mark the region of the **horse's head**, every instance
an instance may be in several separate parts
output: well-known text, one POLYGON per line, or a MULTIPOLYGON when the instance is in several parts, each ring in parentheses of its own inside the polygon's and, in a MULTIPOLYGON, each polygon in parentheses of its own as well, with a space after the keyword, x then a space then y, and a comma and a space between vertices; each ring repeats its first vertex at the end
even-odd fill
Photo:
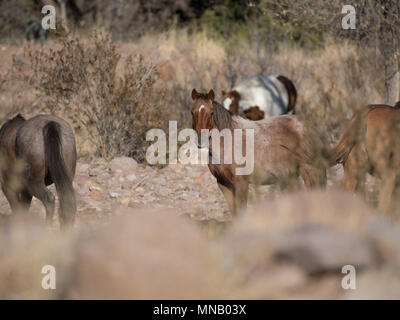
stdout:
POLYGON ((213 116, 214 106, 213 108, 213 103, 215 96, 214 91, 211 89, 207 94, 203 93, 198 93, 194 88, 191 95, 194 102, 194 105, 191 111, 192 117, 192 126, 194 130, 195 130, 200 140, 201 134, 201 129, 208 129, 210 130, 215 127, 213 116))
POLYGON ((235 90, 227 92, 226 93, 223 89, 222 93, 223 97, 223 104, 226 110, 227 109, 236 114, 239 114, 239 106, 240 94, 235 90))
POLYGON ((260 120, 264 118, 264 111, 260 110, 261 109, 257 106, 253 106, 243 112, 246 118, 255 121, 260 120))

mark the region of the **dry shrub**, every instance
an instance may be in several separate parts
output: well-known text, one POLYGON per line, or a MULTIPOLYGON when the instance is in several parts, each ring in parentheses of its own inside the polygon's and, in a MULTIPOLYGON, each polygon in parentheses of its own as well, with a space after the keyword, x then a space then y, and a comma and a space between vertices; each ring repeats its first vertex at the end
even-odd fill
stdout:
POLYGON ((157 75, 151 59, 145 59, 142 55, 128 56, 123 62, 115 45, 106 33, 96 32, 87 41, 67 38, 63 38, 60 45, 56 45, 55 49, 45 50, 35 50, 27 51, 30 63, 25 70, 32 70, 25 73, 25 80, 35 87, 38 92, 41 103, 41 110, 67 118, 73 123, 78 135, 81 139, 78 144, 85 144, 87 138, 95 147, 96 154, 106 159, 122 155, 133 157, 140 162, 144 161, 144 156, 147 145, 145 138, 146 131, 154 127, 167 128, 167 119, 176 113, 168 104, 164 104, 168 97, 169 92, 157 82, 157 75), (122 72, 117 72, 117 66, 123 63, 122 72))

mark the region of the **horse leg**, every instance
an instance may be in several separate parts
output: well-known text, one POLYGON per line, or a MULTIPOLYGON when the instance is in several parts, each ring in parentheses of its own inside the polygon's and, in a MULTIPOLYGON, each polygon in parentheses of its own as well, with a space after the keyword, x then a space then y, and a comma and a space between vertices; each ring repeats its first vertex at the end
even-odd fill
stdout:
POLYGON ((10 205, 12 212, 17 214, 23 212, 23 207, 20 202, 18 195, 18 193, 10 188, 6 187, 7 186, 2 185, 2 188, 3 192, 7 199, 10 205))
POLYGON ((300 169, 300 175, 302 178, 307 189, 312 189, 317 187, 324 188, 326 187, 326 183, 327 179, 326 174, 326 170, 323 168, 317 168, 309 166, 305 165, 307 166, 302 166, 300 169))
POLYGON ((223 194, 227 202, 227 203, 232 215, 235 215, 236 213, 236 209, 234 195, 234 191, 230 188, 220 183, 218 183, 218 186, 223 194))
POLYGON ((20 200, 21 204, 23 207, 25 211, 29 211, 29 210, 31 203, 32 199, 32 195, 28 192, 29 191, 25 189, 21 191, 20 196, 20 200))
POLYGON ((288 192, 292 192, 298 189, 299 189, 300 185, 299 184, 298 177, 295 175, 291 175, 283 179, 279 179, 279 180, 277 183, 277 185, 280 191, 283 192, 283 191, 288 192))
POLYGON ((366 174, 368 171, 368 159, 354 148, 350 153, 346 162, 343 166, 344 168, 344 175, 345 189, 350 192, 354 192, 357 191, 363 193, 364 189, 365 179, 366 174))
POLYGON ((399 208, 399 204, 398 199, 400 199, 400 176, 398 173, 397 177, 393 192, 392 196, 393 212, 395 212, 398 216, 399 208))
POLYGON ((395 188, 395 186, 397 178, 396 174, 390 174, 392 172, 388 172, 389 174, 386 174, 382 179, 382 185, 379 193, 378 210, 384 214, 388 214, 391 204, 392 195, 395 188))
POLYGON ((53 219, 55 208, 55 198, 53 194, 48 190, 44 184, 45 183, 32 183, 34 184, 29 184, 28 190, 30 194, 34 196, 40 200, 43 204, 45 206, 46 212, 46 224, 51 225, 53 219))
POLYGON ((249 183, 247 177, 245 176, 241 176, 243 177, 236 178, 235 185, 235 203, 237 211, 246 208, 247 204, 248 196, 249 183))

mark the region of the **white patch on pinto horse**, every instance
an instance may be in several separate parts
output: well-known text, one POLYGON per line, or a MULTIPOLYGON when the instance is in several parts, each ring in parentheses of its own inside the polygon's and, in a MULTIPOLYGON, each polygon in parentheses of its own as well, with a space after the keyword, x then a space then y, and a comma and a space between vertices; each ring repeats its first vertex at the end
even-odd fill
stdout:
POLYGON ((289 96, 285 87, 278 79, 276 75, 265 77, 258 75, 243 80, 238 86, 232 89, 238 91, 241 97, 239 104, 240 109, 244 111, 253 106, 258 106, 265 114, 265 118, 283 114, 287 108, 289 100, 289 96))
POLYGON ((229 110, 230 108, 231 102, 232 104, 232 99, 228 98, 227 98, 223 101, 223 105, 225 109, 229 110))
POLYGON ((202 112, 200 111, 204 109, 204 105, 201 105, 199 109, 199 112, 202 112))

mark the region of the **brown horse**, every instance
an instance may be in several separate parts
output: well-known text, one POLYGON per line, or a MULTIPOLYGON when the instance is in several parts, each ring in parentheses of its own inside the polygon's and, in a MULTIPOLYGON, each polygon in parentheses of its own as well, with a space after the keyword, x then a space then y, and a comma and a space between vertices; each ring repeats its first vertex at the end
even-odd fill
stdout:
POLYGON ((378 207, 381 212, 387 213, 390 207, 393 192, 397 189, 400 183, 400 145, 398 137, 400 136, 400 101, 394 107, 387 105, 370 105, 352 118, 349 128, 343 134, 333 152, 333 164, 338 163, 342 163, 344 167, 345 188, 350 192, 363 190, 366 172, 382 179, 382 186, 380 190, 378 202, 378 207))
MULTIPOLYGON (((326 165, 321 161, 315 161, 317 157, 315 141, 319 140, 319 145, 323 145, 319 135, 312 130, 313 135, 307 134, 311 131, 294 115, 281 115, 258 121, 250 121, 234 114, 214 100, 214 91, 210 90, 209 94, 199 93, 193 88, 192 97, 194 104, 192 111, 192 126, 200 138, 202 129, 216 129, 220 131, 226 129, 230 131, 252 129, 254 133, 254 145, 252 158, 254 162, 254 170, 248 174, 238 175, 236 169, 241 166, 236 160, 229 164, 222 161, 219 165, 212 161, 215 156, 212 135, 208 136, 209 140, 209 160, 208 165, 211 172, 217 180, 218 185, 224 195, 233 214, 239 209, 246 206, 247 202, 249 183, 266 184, 273 184, 277 183, 284 187, 289 186, 293 178, 302 177, 307 188, 322 187, 326 186, 326 165)), ((236 136, 232 134, 233 138, 229 149, 229 144, 226 152, 231 153, 238 142, 236 136)), ((242 134, 242 151, 247 150, 245 134, 242 134)), ((222 151, 225 139, 221 134, 219 144, 222 151)), ((224 158, 225 149, 218 155, 220 160, 224 158)))
POLYGON ((20 114, 8 121, 0 128, 0 151, 2 162, 1 175, 0 175, 3 191, 14 213, 25 212, 29 209, 33 195, 42 201, 46 209, 46 223, 51 224, 55 208, 55 197, 46 187, 54 182, 60 199, 60 224, 62 229, 73 225, 76 211, 76 202, 72 183, 75 172, 77 155, 76 150, 75 137, 71 127, 65 120, 51 115, 38 115, 26 121, 20 114), (20 185, 16 187, 10 174, 15 171, 18 162, 23 163, 23 170, 20 179, 20 185))

